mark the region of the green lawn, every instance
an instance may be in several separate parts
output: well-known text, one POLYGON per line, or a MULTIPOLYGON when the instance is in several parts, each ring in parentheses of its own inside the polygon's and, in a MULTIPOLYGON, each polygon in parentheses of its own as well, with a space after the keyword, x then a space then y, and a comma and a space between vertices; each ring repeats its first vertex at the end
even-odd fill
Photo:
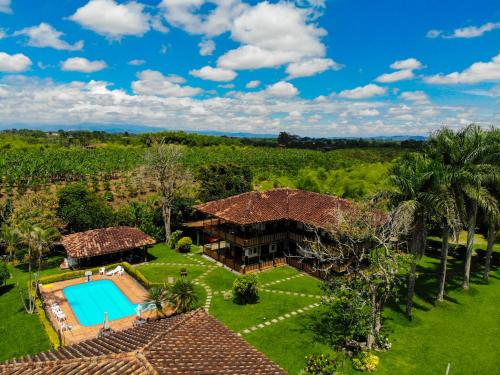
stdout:
MULTIPOLYGON (((474 239, 474 243, 473 247, 475 250, 479 249, 486 250, 487 245, 487 241, 483 235, 479 234, 475 234, 474 239)), ((467 231, 463 231, 459 233, 459 237, 457 241, 450 240, 450 244, 455 244, 466 245, 467 239, 467 231)), ((495 243, 493 246, 493 251, 496 252, 500 252, 500 243, 495 243)), ((442 240, 438 237, 434 236, 430 236, 429 238, 435 240, 440 241, 442 240)))
POLYGON ((180 253, 174 250, 169 248, 165 243, 160 243, 155 245, 148 249, 149 257, 149 261, 152 263, 178 263, 199 264, 196 262, 200 262, 204 264, 211 264, 211 262, 205 259, 199 255, 199 247, 193 245, 191 253, 180 253))
POLYGON ((220 295, 214 296, 210 310, 210 313, 230 328, 236 331, 240 331, 261 323, 264 323, 280 316, 318 301, 316 299, 305 297, 295 297, 267 292, 261 292, 259 302, 254 304, 239 305, 230 300, 226 300, 220 295))
POLYGON ((208 269, 204 266, 194 265, 190 266, 190 265, 183 266, 177 265, 160 265, 153 264, 149 265, 143 265, 136 267, 149 281, 156 282, 167 282, 167 277, 172 277, 175 279, 180 279, 180 269, 185 268, 188 274, 186 279, 191 280, 198 277, 208 269))
MULTIPOLYGON (((9 266, 11 277, 7 282, 6 286, 0 287, 0 361, 26 354, 31 354, 50 349, 50 343, 46 334, 41 325, 38 315, 35 314, 31 315, 27 314, 22 303, 18 287, 16 287, 16 283, 22 286, 27 284, 28 280, 28 276, 22 266, 15 267, 9 266)), ((59 257, 51 257, 48 262, 45 269, 41 271, 41 276, 44 276, 60 272, 58 266, 63 258, 59 257)))
MULTIPOLYGON (((500 346, 500 269, 494 271, 489 285, 484 284, 480 278, 482 267, 476 263, 474 256, 472 284, 469 292, 464 292, 460 289, 463 261, 450 259, 450 266, 446 301, 438 305, 434 304, 437 272, 439 262, 436 258, 424 257, 420 263, 416 291, 414 321, 408 322, 402 314, 403 306, 391 305, 385 311, 385 325, 389 331, 393 349, 379 354, 382 363, 376 374, 444 374, 447 363, 451 364, 451 374, 498 374, 499 362, 497 353, 500 346)), ((320 341, 308 327, 317 309, 292 317, 241 336, 282 366, 291 374, 298 374, 305 364, 304 357, 309 354, 327 352, 331 349, 320 341)), ((49 343, 36 315, 30 316, 24 312, 14 280, 10 279, 7 286, 0 289, 0 360, 49 349, 49 343)), ((241 306, 225 300, 220 293, 213 296, 210 313, 234 330, 241 331, 315 302, 319 299, 260 291, 260 301, 256 304, 241 306)), ((167 276, 178 277, 181 265, 161 265, 155 263, 178 263, 187 264, 188 278, 195 278, 208 269, 198 264, 214 265, 197 254, 192 255, 180 254, 160 244, 151 249, 152 264, 143 264, 137 268, 151 281, 164 281, 167 276)), ((267 285, 265 289, 313 294, 319 294, 319 281, 308 276, 301 276, 275 284, 267 285)), ((199 280, 210 286, 213 291, 230 290, 236 275, 223 268, 217 268, 199 280)), ((264 284, 297 275, 298 271, 289 267, 281 267, 258 274, 259 282, 264 284)), ((47 268, 42 271, 43 275, 58 272, 59 258, 52 258, 47 268)), ((197 306, 203 306, 207 295, 202 286, 195 285, 199 300, 197 306)), ((26 274, 21 267, 11 269, 20 283, 26 283, 26 274)), ((345 372, 356 374, 348 365, 345 372)))

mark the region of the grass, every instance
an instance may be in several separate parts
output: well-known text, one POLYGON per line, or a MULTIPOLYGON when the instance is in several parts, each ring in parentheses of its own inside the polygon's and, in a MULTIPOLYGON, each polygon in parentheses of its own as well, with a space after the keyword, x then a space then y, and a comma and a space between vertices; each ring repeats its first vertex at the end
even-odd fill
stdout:
MULTIPOLYGON (((404 318, 402 305, 392 304, 385 309, 385 323, 393 348, 387 352, 380 352, 381 362, 376 374, 444 374, 447 364, 451 364, 451 374, 489 374, 498 373, 498 362, 496 350, 500 344, 500 326, 497 321, 500 314, 500 269, 493 270, 489 286, 480 279, 482 269, 474 256, 471 288, 467 293, 461 290, 463 261, 451 258, 449 264, 446 300, 442 303, 435 303, 435 295, 439 262, 436 258, 424 257, 419 264, 414 313, 414 319, 411 323, 404 318)), ((315 313, 308 312, 265 327, 249 334, 242 334, 244 338, 292 374, 298 374, 305 364, 304 356, 314 353, 323 353, 332 350, 320 341, 308 327, 315 313)), ((25 314, 14 280, 10 279, 6 287, 0 288, 0 310, 2 317, 0 324, 0 360, 50 349, 50 345, 37 316, 25 314)), ((214 295, 209 312, 233 330, 239 331, 275 318, 317 301, 316 299, 264 292, 260 292, 260 301, 256 304, 242 306, 226 300, 219 294, 214 295)), ((170 275, 177 277, 182 266, 154 264, 159 262, 188 264, 188 278, 194 278, 208 268, 197 265, 196 260, 211 264, 198 255, 179 254, 160 244, 151 248, 151 257, 155 258, 151 264, 138 266, 142 273, 152 281, 162 281, 170 275)), ((319 294, 318 281, 307 275, 264 287, 271 289, 313 294, 319 294)), ((231 289, 235 275, 223 268, 217 268, 202 279, 214 292, 231 289)), ((264 284, 299 274, 297 270, 289 267, 281 267, 258 274, 260 283, 264 284)), ((51 258, 41 275, 59 272, 57 266, 61 258, 51 258)), ((27 275, 22 267, 10 268, 20 283, 26 282, 27 275)), ((205 290, 196 284, 196 292, 199 297, 198 306, 203 306, 206 296, 205 290)), ((358 374, 347 366, 346 373, 358 374)))
POLYGON ((240 331, 255 325, 268 321, 317 301, 316 299, 304 297, 294 297, 266 292, 261 292, 259 302, 254 304, 239 305, 230 300, 224 300, 222 296, 218 295, 213 298, 210 313, 230 328, 236 331, 240 331))
POLYGON ((198 256, 199 252, 199 246, 192 246, 192 253, 180 253, 174 250, 169 247, 164 243, 160 243, 155 245, 148 249, 149 257, 149 262, 154 263, 179 263, 194 264, 198 264, 194 259, 205 264, 210 264, 210 262, 200 256, 198 256))
POLYGON ((201 266, 197 265, 187 266, 173 265, 158 265, 153 264, 149 265, 143 265, 136 267, 149 281, 154 282, 167 282, 167 278, 172 277, 176 280, 180 278, 180 271, 183 267, 187 270, 187 274, 186 278, 189 280, 199 277, 202 273, 206 271, 206 267, 201 266))
MULTIPOLYGON (((483 249, 481 250, 486 250, 487 245, 487 241, 485 237, 481 234, 476 233, 474 236, 474 244, 473 246, 474 250, 483 249)), ((450 240, 450 244, 466 245, 467 239, 467 231, 460 231, 458 241, 450 240)), ((500 243, 495 243, 493 246, 493 252, 500 252, 500 243)), ((429 238, 434 240, 441 241, 440 237, 434 236, 430 236, 429 238)))
MULTIPOLYGON (((0 323, 0 361, 26 354, 33 354, 42 351, 47 350, 51 348, 49 340, 41 324, 37 314, 27 314, 24 308, 20 295, 20 288, 16 284, 24 288, 28 281, 28 275, 25 271, 22 266, 14 267, 10 265, 8 267, 11 274, 11 278, 7 282, 6 286, 0 287, 0 312, 1 316, 0 323)), ((45 267, 41 272, 41 276, 44 276, 60 272, 57 266, 61 261, 61 257, 50 257, 45 267)))

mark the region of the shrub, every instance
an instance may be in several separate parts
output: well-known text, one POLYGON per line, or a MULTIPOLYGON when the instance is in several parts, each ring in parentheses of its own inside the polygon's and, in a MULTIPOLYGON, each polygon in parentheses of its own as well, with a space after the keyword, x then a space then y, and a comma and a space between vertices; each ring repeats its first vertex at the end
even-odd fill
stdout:
POLYGON ((190 281, 184 278, 180 278, 172 286, 170 290, 169 297, 170 303, 174 306, 176 310, 183 313, 188 311, 192 309, 196 303, 198 299, 193 282, 190 281))
POLYGON ((314 354, 312 355, 306 356, 306 366, 303 372, 309 375, 331 375, 340 374, 341 367, 339 361, 330 354, 322 354, 318 355, 314 354))
POLYGON ((170 239, 167 245, 172 249, 174 249, 182 235, 182 231, 181 230, 177 230, 173 232, 172 231, 170 238, 170 239))
POLYGON ((35 299, 35 307, 39 317, 41 323, 46 333, 53 348, 59 348, 61 345, 60 338, 47 316, 44 308, 42 302, 38 296, 35 299))
POLYGON ((190 251, 190 248, 192 244, 192 241, 190 237, 183 237, 177 242, 176 246, 176 249, 178 252, 185 253, 190 251))
POLYGON ((8 279, 9 279, 10 275, 9 271, 8 271, 6 263, 4 261, 0 261, 0 286, 4 285, 8 279))
POLYGON ((233 283, 233 289, 234 301, 238 304, 256 303, 258 300, 258 287, 257 289, 258 281, 257 276, 253 274, 248 275, 243 275, 238 277, 233 283))
POLYGON ((372 372, 376 370, 379 364, 379 357, 369 352, 364 351, 360 353, 357 357, 352 360, 353 366, 356 370, 366 372, 372 372))

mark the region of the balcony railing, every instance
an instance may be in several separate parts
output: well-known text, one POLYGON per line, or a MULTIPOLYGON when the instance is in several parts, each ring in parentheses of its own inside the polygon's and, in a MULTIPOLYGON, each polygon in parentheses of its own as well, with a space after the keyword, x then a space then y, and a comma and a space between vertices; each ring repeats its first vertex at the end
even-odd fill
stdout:
POLYGON ((211 235, 217 237, 222 240, 226 240, 238 246, 245 247, 255 246, 280 241, 287 239, 288 232, 283 232, 268 234, 257 235, 247 238, 241 237, 223 230, 218 227, 214 226, 205 227, 205 231, 211 235))

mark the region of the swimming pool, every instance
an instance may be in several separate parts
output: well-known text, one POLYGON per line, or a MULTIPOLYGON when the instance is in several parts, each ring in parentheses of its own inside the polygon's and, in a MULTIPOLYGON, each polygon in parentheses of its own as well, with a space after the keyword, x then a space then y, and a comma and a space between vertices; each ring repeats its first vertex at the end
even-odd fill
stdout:
POLYGON ((97 280, 66 287, 62 290, 65 296, 76 316, 80 324, 84 326, 89 326, 97 324, 102 324, 104 320, 104 312, 108 312, 108 318, 110 321, 135 314, 137 305, 130 302, 112 280, 97 280))

